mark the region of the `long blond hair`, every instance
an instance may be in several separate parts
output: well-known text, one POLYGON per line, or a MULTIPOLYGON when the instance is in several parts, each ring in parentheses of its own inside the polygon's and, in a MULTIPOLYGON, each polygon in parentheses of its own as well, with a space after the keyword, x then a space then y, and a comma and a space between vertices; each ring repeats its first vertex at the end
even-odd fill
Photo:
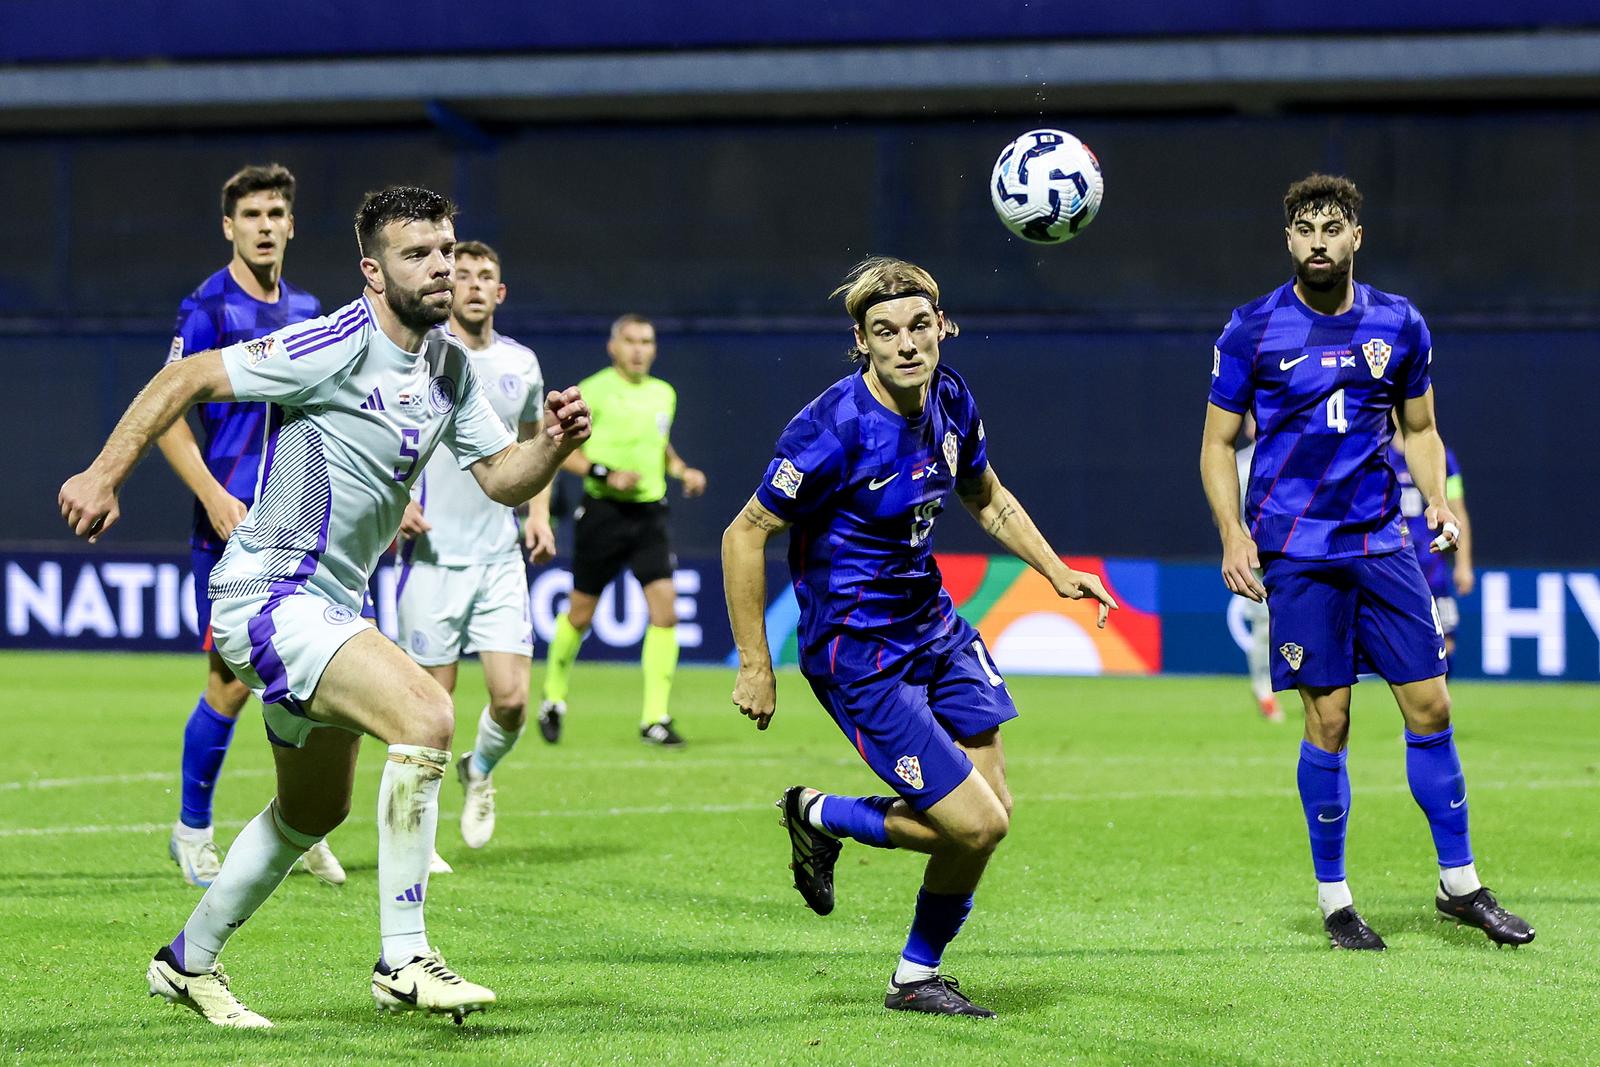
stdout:
MULTIPOLYGON (((959 326, 945 314, 940 304, 939 285, 927 270, 906 260, 884 256, 871 256, 851 267, 844 281, 830 295, 830 299, 843 295, 846 311, 859 327, 867 310, 888 295, 925 295, 943 319, 946 337, 958 336, 959 326)), ((866 355, 858 345, 852 344, 850 355, 853 360, 860 361, 866 355)))

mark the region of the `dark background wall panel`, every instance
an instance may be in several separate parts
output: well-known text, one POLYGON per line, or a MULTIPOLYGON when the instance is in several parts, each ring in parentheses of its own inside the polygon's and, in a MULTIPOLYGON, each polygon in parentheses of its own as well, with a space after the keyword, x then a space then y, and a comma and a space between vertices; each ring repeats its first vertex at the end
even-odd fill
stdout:
POLYGON ((1285 268, 1278 201, 1287 182, 1315 168, 1342 170, 1360 179, 1368 198, 1362 276, 1406 292, 1433 316, 1497 312, 1600 315, 1600 214, 1591 210, 1585 176, 1600 172, 1600 112, 1531 112, 1483 116, 1304 117, 1065 121, 1097 149, 1108 173, 1106 208, 1090 230, 1068 247, 1039 249, 1009 238, 991 217, 988 166, 1020 122, 804 124, 787 127, 537 127, 513 131, 489 154, 458 148, 431 130, 344 131, 255 137, 129 136, 110 139, 0 139, 0 187, 27 208, 16 223, 32 256, 0 264, 0 318, 114 316, 166 320, 182 295, 226 256, 215 203, 220 182, 243 161, 279 159, 302 179, 288 276, 337 305, 358 281, 349 221, 363 191, 394 181, 424 182, 453 193, 463 205, 461 229, 499 242, 520 285, 519 308, 530 315, 609 315, 622 305, 682 316, 811 315, 823 312, 822 296, 850 262, 870 249, 922 258, 937 269, 957 308, 986 312, 1164 319, 1207 327, 1285 268))
MULTIPOLYGON (((1210 558, 1216 542, 1198 482, 1196 452, 1209 378, 1211 333, 971 330, 947 345, 945 356, 971 383, 984 410, 992 462, 1062 551, 1138 556, 1210 558)), ((1600 559, 1591 531, 1600 526, 1600 506, 1587 465, 1600 451, 1600 430, 1591 415, 1600 333, 1593 331, 1524 332, 1446 329, 1436 332, 1436 381, 1442 429, 1462 460, 1483 564, 1595 565, 1600 559)), ((756 486, 778 432, 802 405, 845 372, 843 323, 838 331, 662 333, 660 373, 680 390, 674 440, 684 455, 707 470, 712 485, 705 500, 679 504, 674 529, 685 554, 714 555, 722 528, 756 486)), ((54 498, 59 482, 90 459, 99 441, 165 350, 165 335, 5 340, 16 411, 0 423, 0 446, 14 461, 7 506, 0 518, 0 540, 51 540, 62 536, 54 498)), ((113 535, 123 543, 170 544, 186 535, 189 507, 185 493, 158 456, 151 456, 128 486, 123 524, 113 535)), ((574 382, 605 363, 602 334, 541 336, 508 318, 506 331, 537 348, 552 382, 574 382)), ((980 551, 988 546, 979 530, 953 506, 939 522, 940 549, 980 551)))

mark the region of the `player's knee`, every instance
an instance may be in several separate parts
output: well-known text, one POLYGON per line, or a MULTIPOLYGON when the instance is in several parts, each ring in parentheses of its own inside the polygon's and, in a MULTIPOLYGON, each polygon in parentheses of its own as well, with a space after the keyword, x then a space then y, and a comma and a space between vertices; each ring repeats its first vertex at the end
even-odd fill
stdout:
POLYGON ((209 705, 219 714, 227 718, 236 719, 242 711, 250 696, 250 689, 246 684, 232 677, 226 679, 213 675, 207 688, 206 698, 209 705))
POLYGON ((568 608, 567 617, 570 624, 581 632, 587 632, 592 622, 593 608, 587 605, 581 606, 573 605, 568 608))
POLYGON ((1451 702, 1448 692, 1442 690, 1435 695, 1431 695, 1413 706, 1411 713, 1411 725, 1414 732, 1424 734, 1439 733, 1450 725, 1451 702))
POLYGON ((517 731, 522 729, 526 720, 527 691, 525 685, 520 693, 500 694, 491 697, 489 714, 498 726, 508 730, 517 731))
POLYGON ((650 625, 659 628, 675 628, 678 624, 678 618, 674 610, 659 613, 652 611, 650 617, 650 625))
POLYGON ((954 837, 954 844, 964 851, 976 855, 989 855, 995 851, 1009 830, 1009 814, 1004 807, 998 805, 972 820, 958 830, 954 837))
POLYGON ((347 791, 338 796, 293 799, 280 796, 278 800, 279 813, 285 825, 304 836, 324 837, 338 827, 349 815, 351 808, 351 794, 347 791))
POLYGON ((442 688, 434 685, 433 692, 424 693, 417 701, 413 712, 408 718, 404 737, 397 739, 397 743, 413 744, 445 750, 450 749, 455 727, 455 709, 452 701, 442 688))

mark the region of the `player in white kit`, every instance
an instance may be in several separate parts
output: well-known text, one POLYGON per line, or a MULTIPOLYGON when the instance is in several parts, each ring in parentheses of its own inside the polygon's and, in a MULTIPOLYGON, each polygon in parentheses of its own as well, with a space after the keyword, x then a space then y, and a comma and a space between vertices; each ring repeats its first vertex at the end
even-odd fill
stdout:
MULTIPOLYGON (((460 824, 463 841, 474 850, 487 844, 495 828, 493 769, 514 747, 525 725, 533 638, 526 574, 514 511, 485 497, 471 475, 461 469, 447 448, 433 454, 414 488, 399 531, 403 540, 397 560, 397 605, 401 647, 449 692, 454 693, 458 660, 464 651, 478 652, 490 701, 480 712, 475 747, 457 760, 457 774, 466 794, 460 824)), ((544 396, 542 370, 534 352, 493 330, 494 310, 506 298, 499 255, 482 241, 457 242, 450 333, 464 348, 493 409, 506 427, 524 441, 539 433, 544 396)), ((531 500, 522 543, 536 563, 554 556, 548 488, 531 500)), ((434 872, 449 867, 436 857, 434 872)))
POLYGON ((364 295, 333 314, 287 327, 261 338, 168 364, 135 399, 92 464, 61 487, 59 509, 73 531, 93 542, 118 519, 118 493, 143 453, 189 406, 202 401, 268 401, 278 437, 264 454, 256 502, 232 534, 211 579, 215 641, 227 665, 261 698, 277 769, 277 796, 236 838, 220 871, 172 944, 162 947, 147 969, 150 991, 229 1028, 262 1028, 272 1024, 236 999, 216 960, 225 943, 281 883, 297 858, 342 821, 348 812, 360 736, 368 733, 388 745, 378 799, 378 886, 382 950, 370 986, 380 1008, 466 1014, 494 1003, 494 993, 455 974, 428 941, 422 912, 438 816, 438 788, 450 756, 455 714, 448 693, 360 615, 363 593, 381 552, 393 540, 415 479, 437 446, 446 445, 489 497, 513 507, 546 487, 562 461, 588 435, 588 411, 576 389, 547 394, 543 433, 518 445, 493 410, 463 348, 435 327, 449 315, 454 246, 453 204, 425 188, 395 187, 367 195, 355 219, 364 295))

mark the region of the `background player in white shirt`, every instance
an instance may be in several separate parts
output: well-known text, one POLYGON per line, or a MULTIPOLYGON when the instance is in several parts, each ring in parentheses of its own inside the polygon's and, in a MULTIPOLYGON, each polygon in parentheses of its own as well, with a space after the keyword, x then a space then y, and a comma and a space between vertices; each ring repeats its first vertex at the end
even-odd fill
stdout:
MULTIPOLYGON (((457 773, 466 794, 460 829, 467 846, 480 849, 491 839, 495 824, 493 769, 517 742, 525 724, 533 639, 526 570, 518 542, 518 524, 513 510, 486 498, 446 448, 435 451, 414 488, 399 531, 404 540, 398 559, 397 600, 401 646, 449 692, 454 693, 459 656, 466 650, 479 653, 489 699, 479 716, 476 746, 457 760, 457 773)), ((448 330, 464 347, 491 406, 507 428, 525 441, 540 433, 544 392, 540 362, 531 350, 493 330, 494 309, 506 298, 499 255, 483 242, 465 241, 456 243, 453 304, 448 330)), ((548 560, 555 554, 547 487, 531 500, 522 543, 536 563, 548 560)), ((449 868, 436 858, 434 873, 449 868)))
POLYGON ((168 364, 135 399, 92 464, 61 487, 60 512, 74 532, 94 542, 119 516, 118 493, 143 453, 190 406, 199 401, 268 400, 279 432, 263 460, 262 492, 229 541, 211 582, 216 642, 228 666, 261 697, 277 769, 277 796, 236 838, 219 873, 176 938, 158 952, 147 971, 151 992, 192 1008, 217 1025, 253 1029, 272 1025, 237 1001, 215 959, 227 940, 275 890, 297 859, 348 814, 359 738, 368 733, 388 745, 378 800, 378 883, 382 953, 372 975, 372 994, 381 1008, 466 1014, 494 1003, 494 993, 454 974, 426 938, 423 904, 437 823, 439 784, 449 760, 455 713, 448 693, 359 614, 368 577, 397 530, 415 477, 441 442, 469 467, 486 495, 509 507, 545 488, 563 460, 588 434, 588 411, 576 389, 547 395, 544 433, 517 445, 491 408, 461 346, 435 327, 449 315, 454 247, 453 204, 425 188, 398 187, 367 195, 355 220, 366 292, 333 315, 284 328, 263 338, 168 364))

